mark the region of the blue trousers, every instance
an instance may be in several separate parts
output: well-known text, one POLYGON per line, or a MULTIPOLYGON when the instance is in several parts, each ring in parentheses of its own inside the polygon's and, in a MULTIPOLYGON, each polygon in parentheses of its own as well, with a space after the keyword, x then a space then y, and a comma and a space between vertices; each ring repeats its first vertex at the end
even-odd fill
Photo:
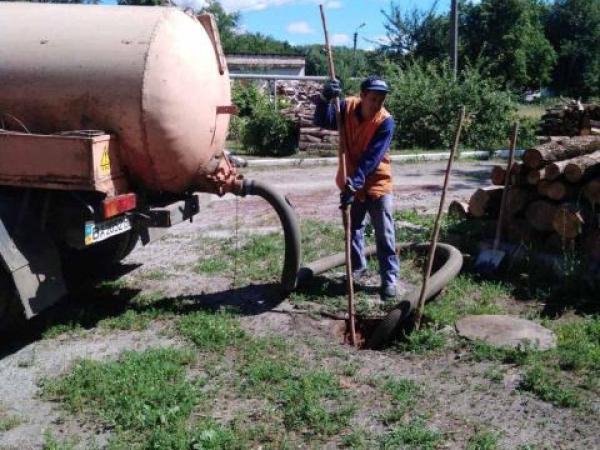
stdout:
POLYGON ((367 263, 364 253, 365 242, 364 237, 365 221, 368 212, 375 232, 377 254, 382 286, 395 285, 399 276, 399 261, 395 249, 395 231, 392 213, 393 205, 393 194, 387 194, 375 200, 367 199, 363 202, 357 199, 352 204, 350 213, 351 221, 351 259, 353 271, 359 271, 367 268, 367 263))

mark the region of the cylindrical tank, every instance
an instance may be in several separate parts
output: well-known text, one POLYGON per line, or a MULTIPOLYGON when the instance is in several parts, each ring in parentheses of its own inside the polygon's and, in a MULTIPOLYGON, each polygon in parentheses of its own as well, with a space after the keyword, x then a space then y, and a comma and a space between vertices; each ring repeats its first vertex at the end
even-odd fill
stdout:
POLYGON ((214 168, 215 155, 222 153, 229 117, 225 114, 217 114, 217 106, 230 105, 230 85, 226 65, 219 65, 219 57, 210 34, 198 20, 175 8, 14 3, 0 2, 0 119, 17 129, 10 117, 19 119, 30 132, 49 133, 79 129, 99 129, 116 134, 119 140, 120 158, 132 180, 150 190, 180 192, 193 186, 214 168))

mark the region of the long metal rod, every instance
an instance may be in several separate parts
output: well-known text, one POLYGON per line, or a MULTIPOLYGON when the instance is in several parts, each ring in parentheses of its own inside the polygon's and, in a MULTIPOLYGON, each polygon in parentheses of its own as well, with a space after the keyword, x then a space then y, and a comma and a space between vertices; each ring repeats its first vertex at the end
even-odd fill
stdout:
POLYGON ((465 107, 463 106, 460 111, 453 145, 446 169, 442 195, 432 235, 431 243, 428 254, 427 265, 416 311, 414 320, 415 330, 419 330, 424 307, 424 301, 432 269, 435 251, 439 235, 441 217, 444 209, 446 196, 448 188, 450 176, 453 160, 459 144, 462 127, 465 115, 465 107))
MULTIPOLYGON (((350 255, 351 251, 350 240, 350 208, 347 206, 342 209, 342 214, 345 236, 346 277, 348 301, 348 310, 351 344, 356 346, 355 318, 353 282, 351 259, 350 255)), ((337 126, 339 135, 338 162, 342 170, 343 180, 347 180, 346 148, 344 124, 341 115, 339 98, 335 97, 334 103, 336 115, 337 126)), ((328 60, 329 75, 332 81, 336 79, 332 50, 330 44, 326 20, 323 5, 319 4, 324 32, 326 49, 328 60)))

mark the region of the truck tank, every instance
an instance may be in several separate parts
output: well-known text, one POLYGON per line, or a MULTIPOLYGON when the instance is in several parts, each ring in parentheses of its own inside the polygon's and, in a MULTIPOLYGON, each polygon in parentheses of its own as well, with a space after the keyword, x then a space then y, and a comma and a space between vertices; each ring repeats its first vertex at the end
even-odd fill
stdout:
MULTIPOLYGON (((219 170, 229 120, 230 82, 216 31, 207 23, 172 7, 144 7, 7 3, 1 2, 0 10, 0 127, 33 133, 50 134, 68 130, 100 129, 118 135, 120 160, 132 182, 149 190, 178 193, 190 189, 203 189, 208 176, 219 170)), ((214 190, 209 184, 204 190, 214 190)))

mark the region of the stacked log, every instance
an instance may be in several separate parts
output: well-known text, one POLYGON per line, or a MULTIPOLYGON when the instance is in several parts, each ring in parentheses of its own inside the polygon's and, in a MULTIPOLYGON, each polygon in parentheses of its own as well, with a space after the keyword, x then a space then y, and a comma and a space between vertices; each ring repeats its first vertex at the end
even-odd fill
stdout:
POLYGON ((298 147, 300 151, 314 152, 323 151, 336 151, 338 147, 338 133, 334 131, 322 129, 313 125, 313 118, 315 110, 315 98, 320 93, 322 86, 319 82, 309 81, 301 81, 294 80, 290 81, 279 81, 277 84, 277 96, 287 99, 289 106, 281 111, 285 116, 289 118, 295 123, 298 130, 299 140, 298 147))
POLYGON ((593 135, 600 135, 600 104, 583 104, 578 101, 573 100, 566 104, 555 106, 548 109, 542 117, 542 121, 541 134, 549 136, 570 136, 593 135))
MULTIPOLYGON (((502 240, 516 243, 539 244, 549 251, 558 251, 568 249, 579 249, 585 256, 600 255, 600 136, 587 136, 548 138, 542 143, 525 151, 522 163, 517 163, 510 169, 511 177, 504 214, 502 240)), ((479 189, 473 193, 464 211, 460 213, 460 202, 456 202, 453 213, 469 220, 498 220, 500 200, 504 189, 503 185, 507 170, 497 165, 491 172, 491 185, 479 189)))

